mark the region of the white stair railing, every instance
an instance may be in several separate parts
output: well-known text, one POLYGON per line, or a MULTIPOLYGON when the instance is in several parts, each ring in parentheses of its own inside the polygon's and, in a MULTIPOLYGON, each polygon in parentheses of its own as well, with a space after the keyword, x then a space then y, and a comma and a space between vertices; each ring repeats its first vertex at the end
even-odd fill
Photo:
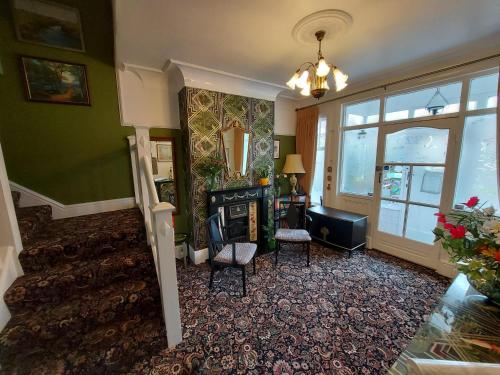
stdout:
POLYGON ((182 334, 176 268, 174 233, 172 215, 175 208, 172 204, 165 202, 159 202, 154 182, 149 145, 149 129, 136 128, 136 138, 129 137, 132 166, 134 177, 134 186, 138 203, 144 216, 148 242, 152 249, 161 295, 163 314, 166 327, 167 338, 169 347, 174 347, 182 341, 182 334))

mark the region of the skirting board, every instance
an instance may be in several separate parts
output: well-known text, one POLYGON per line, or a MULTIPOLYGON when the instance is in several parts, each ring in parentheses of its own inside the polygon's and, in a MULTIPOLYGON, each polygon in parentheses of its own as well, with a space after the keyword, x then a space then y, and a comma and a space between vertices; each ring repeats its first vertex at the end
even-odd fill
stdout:
POLYGON ((195 251, 191 245, 189 247, 189 255, 191 262, 195 264, 196 265, 203 263, 209 258, 208 253, 208 248, 206 248, 195 251))
POLYGON ((52 218, 58 219, 93 214, 97 213, 131 208, 136 206, 134 197, 116 199, 83 203, 67 205, 63 204, 27 188, 14 182, 10 181, 11 190, 21 192, 20 207, 27 207, 39 205, 50 205, 52 208, 52 218))

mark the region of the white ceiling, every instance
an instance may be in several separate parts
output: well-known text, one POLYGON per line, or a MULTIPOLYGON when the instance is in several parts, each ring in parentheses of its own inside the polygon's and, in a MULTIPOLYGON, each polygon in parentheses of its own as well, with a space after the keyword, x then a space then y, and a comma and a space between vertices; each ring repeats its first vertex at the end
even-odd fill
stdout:
POLYGON ((116 48, 117 63, 126 63, 161 69, 167 59, 173 59, 276 84, 284 84, 300 63, 313 59, 317 50, 316 45, 301 45, 292 38, 292 29, 299 20, 311 13, 324 9, 340 9, 352 14, 353 24, 347 33, 337 40, 324 42, 323 51, 327 60, 337 65, 350 76, 350 82, 357 82, 424 59, 448 54, 452 51, 462 51, 465 57, 470 48, 486 45, 500 48, 500 0, 273 0, 115 0, 116 48))

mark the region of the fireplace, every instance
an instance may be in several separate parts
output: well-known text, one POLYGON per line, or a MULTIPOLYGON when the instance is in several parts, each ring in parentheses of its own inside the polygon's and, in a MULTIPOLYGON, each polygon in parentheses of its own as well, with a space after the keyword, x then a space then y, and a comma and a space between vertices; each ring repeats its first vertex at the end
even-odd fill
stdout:
POLYGON ((207 192, 207 207, 209 216, 217 212, 221 213, 222 218, 222 222, 226 229, 229 241, 246 241, 250 237, 250 241, 258 244, 259 253, 266 250, 269 237, 268 232, 269 207, 273 207, 272 187, 268 186, 253 186, 249 187, 234 188, 207 192))

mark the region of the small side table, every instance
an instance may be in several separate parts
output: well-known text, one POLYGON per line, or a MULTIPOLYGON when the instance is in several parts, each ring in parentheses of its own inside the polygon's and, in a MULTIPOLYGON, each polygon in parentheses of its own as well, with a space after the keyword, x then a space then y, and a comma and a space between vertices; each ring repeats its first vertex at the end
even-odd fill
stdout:
POLYGON ((187 266, 188 244, 189 235, 186 233, 179 232, 181 233, 175 233, 174 242, 175 240, 175 255, 177 259, 183 258, 185 269, 187 266))

